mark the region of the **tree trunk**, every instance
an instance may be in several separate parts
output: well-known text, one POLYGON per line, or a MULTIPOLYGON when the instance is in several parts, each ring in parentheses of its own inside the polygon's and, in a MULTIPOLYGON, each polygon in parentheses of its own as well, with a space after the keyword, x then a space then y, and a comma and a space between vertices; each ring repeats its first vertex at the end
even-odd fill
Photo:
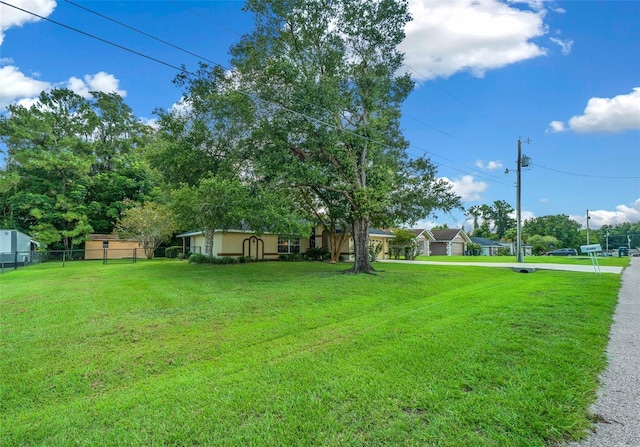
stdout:
POLYGON ((340 256, 342 247, 348 235, 346 231, 342 231, 339 235, 334 231, 329 235, 331 257, 329 262, 335 263, 339 261, 340 256))
POLYGON ((205 255, 212 258, 213 256, 214 231, 216 230, 207 229, 206 231, 205 229, 205 255))
POLYGON ((369 258, 369 234, 370 222, 369 218, 359 218, 353 221, 353 226, 352 235, 354 242, 354 266, 348 271, 352 273, 372 273, 374 271, 369 258))

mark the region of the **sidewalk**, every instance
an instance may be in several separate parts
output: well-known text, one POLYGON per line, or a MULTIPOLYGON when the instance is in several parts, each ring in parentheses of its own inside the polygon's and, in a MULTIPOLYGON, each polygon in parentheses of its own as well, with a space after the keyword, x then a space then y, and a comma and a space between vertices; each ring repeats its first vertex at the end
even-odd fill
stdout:
MULTIPOLYGON (((522 268, 520 267, 532 268, 536 270, 558 270, 565 271, 588 272, 594 273, 594 267, 591 265, 575 265, 547 263, 519 263, 515 262, 507 263, 475 262, 451 262, 407 260, 392 260, 386 259, 377 261, 380 262, 403 263, 411 264, 463 266, 494 267, 511 268, 522 268)), ((606 273, 619 274, 623 272, 623 267, 607 266, 600 266, 600 273, 606 273)), ((639 445, 635 447, 640 447, 640 443, 639 445)))
POLYGON ((607 352, 609 364, 601 376, 601 385, 596 403, 592 406, 591 411, 595 416, 596 422, 593 434, 586 440, 580 443, 571 443, 571 447, 607 447, 640 446, 640 257, 631 258, 631 266, 625 269, 622 278, 623 283, 619 295, 619 299, 614 316, 614 322, 610 331, 610 338, 607 352))

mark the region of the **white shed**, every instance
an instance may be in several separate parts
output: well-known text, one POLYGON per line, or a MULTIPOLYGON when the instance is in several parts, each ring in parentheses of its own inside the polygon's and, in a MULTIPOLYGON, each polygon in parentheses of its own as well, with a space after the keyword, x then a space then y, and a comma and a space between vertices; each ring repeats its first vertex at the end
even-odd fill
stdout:
POLYGON ((35 244, 31 237, 17 230, 5 229, 0 229, 0 261, 5 265, 23 265, 28 263, 31 261, 32 253, 32 244, 35 244))

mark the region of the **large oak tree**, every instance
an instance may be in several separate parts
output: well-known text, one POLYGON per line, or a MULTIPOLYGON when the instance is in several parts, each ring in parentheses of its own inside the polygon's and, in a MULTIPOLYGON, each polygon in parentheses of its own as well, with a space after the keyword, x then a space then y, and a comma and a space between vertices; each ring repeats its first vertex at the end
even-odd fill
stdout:
POLYGON ((372 225, 389 226, 425 218, 436 209, 449 209, 459 205, 459 200, 446 185, 435 178, 435 169, 426 159, 410 160, 406 152, 408 145, 401 133, 399 123, 401 105, 414 87, 409 75, 400 73, 404 57, 397 49, 404 36, 404 26, 410 18, 406 1, 386 0, 249 0, 244 8, 255 16, 255 29, 231 49, 233 70, 225 70, 203 66, 197 78, 184 77, 187 99, 194 105, 210 104, 213 127, 217 123, 243 123, 245 130, 231 143, 251 160, 247 172, 253 181, 275 185, 308 210, 310 216, 331 213, 327 222, 335 222, 337 217, 348 226, 354 241, 355 262, 351 271, 357 273, 373 271, 369 258, 369 230, 372 225), (219 104, 224 108, 231 97, 236 103, 229 113, 221 117, 219 104))

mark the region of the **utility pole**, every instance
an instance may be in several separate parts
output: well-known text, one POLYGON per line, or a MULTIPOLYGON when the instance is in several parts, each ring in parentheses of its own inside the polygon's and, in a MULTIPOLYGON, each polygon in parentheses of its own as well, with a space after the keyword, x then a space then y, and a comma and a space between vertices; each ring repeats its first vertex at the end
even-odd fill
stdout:
MULTIPOLYGON (((516 245, 516 260, 520 263, 524 262, 524 256, 522 244, 521 231, 522 222, 521 221, 521 167, 529 167, 530 158, 522 155, 521 145, 522 145, 520 138, 518 140, 517 177, 517 186, 516 209, 517 226, 516 245)), ((530 143, 529 138, 524 142, 530 143)))
MULTIPOLYGON (((525 155, 522 155, 522 151, 521 147, 522 143, 520 138, 518 138, 517 145, 517 178, 516 213, 517 228, 516 241, 516 258, 517 262, 524 262, 524 256, 522 244, 521 229, 522 225, 521 218, 521 173, 522 167, 529 167, 531 159, 525 155)), ((530 143, 530 138, 524 141, 528 144, 530 143)), ((510 173, 510 169, 506 169, 505 174, 510 173)))
POLYGON ((589 233, 589 221, 590 217, 589 215, 589 211, 587 208, 586 213, 586 230, 587 228, 586 237, 586 244, 588 245, 590 244, 589 233))

